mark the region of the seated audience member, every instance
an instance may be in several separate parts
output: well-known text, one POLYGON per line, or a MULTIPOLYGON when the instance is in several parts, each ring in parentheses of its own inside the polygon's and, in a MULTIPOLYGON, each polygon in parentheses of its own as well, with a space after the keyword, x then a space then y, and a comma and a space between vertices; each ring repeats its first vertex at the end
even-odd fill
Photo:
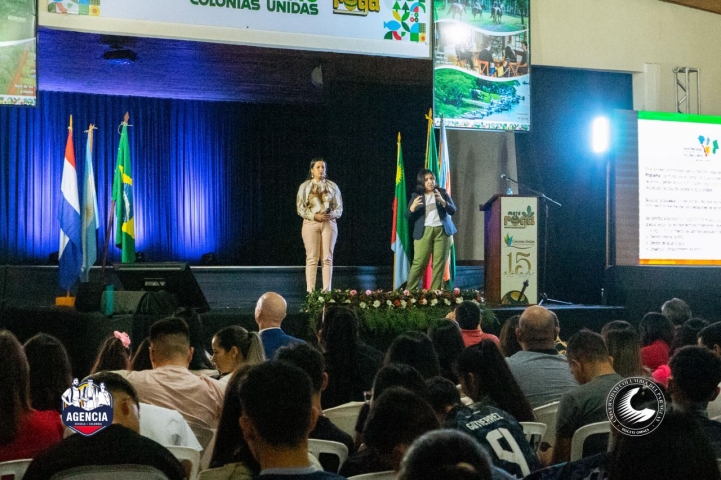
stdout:
POLYGON ((643 365, 652 371, 656 369, 660 366, 668 363, 670 346, 672 342, 674 334, 674 328, 669 319, 665 316, 659 313, 655 313, 651 312, 646 314, 642 319, 639 325, 642 346, 641 351, 642 361, 643 365))
POLYGON ((325 357, 326 371, 328 375, 328 385, 322 396, 322 408, 330 408, 353 401, 364 401, 363 393, 372 389, 373 380, 383 361, 383 353, 361 341, 358 335, 358 320, 354 311, 345 307, 332 307, 326 309, 321 321, 320 328, 317 334, 319 345, 325 357))
POLYGON ((664 303, 661 308, 661 313, 669 319, 674 326, 681 326, 686 322, 692 318, 692 313, 690 308, 687 303, 680 299, 676 298, 672 298, 664 303))
POLYGON ((602 328, 600 332, 601 336, 606 339, 608 332, 612 331, 621 330, 636 330, 629 322, 622 320, 612 320, 614 321, 607 322, 602 328))
POLYGON ((253 455, 260 465, 261 470, 260 475, 264 480, 291 480, 295 479, 322 480, 342 479, 337 475, 322 471, 316 471, 308 459, 308 435, 315 425, 318 413, 312 406, 312 385, 307 375, 301 370, 284 362, 270 361, 251 368, 246 377, 240 382, 239 394, 242 411, 240 422, 242 433, 253 455))
POLYGON ((687 346, 680 349, 670 360, 671 376, 668 383, 668 392, 673 402, 673 406, 689 414, 699 422, 707 435, 717 458, 721 458, 721 423, 708 418, 707 407, 709 401, 714 400, 719 394, 719 383, 721 383, 721 359, 707 349, 697 346, 687 346))
MULTIPOLYGON (((490 405, 482 399, 468 407, 464 406, 457 409, 449 415, 447 425, 471 435, 488 451, 495 466, 514 476, 521 478, 540 468, 540 464, 533 449, 527 440, 520 424, 507 412, 490 405), (500 446, 499 440, 502 440, 504 446, 500 446)), ((469 393, 479 398, 474 386, 469 393)), ((466 389, 465 383, 461 383, 466 389)))
POLYGON ((150 340, 147 336, 139 345, 134 354, 131 361, 129 369, 133 371, 138 371, 149 370, 153 368, 150 359, 150 340))
POLYGON ((254 365, 265 361, 265 357, 263 347, 259 335, 255 332, 248 332, 245 328, 235 325, 220 329, 212 338, 212 354, 211 361, 219 372, 218 379, 223 379, 228 380, 230 375, 242 364, 254 365))
POLYGON ((675 352, 677 350, 684 346, 691 345, 697 345, 698 334, 701 330, 709 325, 709 322, 700 318, 693 318, 688 320, 682 326, 676 326, 675 335, 670 350, 669 355, 672 356, 675 352))
POLYGON ((423 399, 411 391, 398 387, 391 387, 383 392, 373 403, 365 425, 364 434, 366 448, 349 457, 341 468, 340 474, 345 477, 390 470, 398 470, 405 451, 417 437, 428 431, 439 428, 439 423, 431 406, 423 399))
POLYGON ((404 456, 398 476, 398 480, 438 480, 442 479, 465 480, 489 480, 494 478, 488 455, 480 445, 470 436, 463 432, 455 430, 436 430, 427 433, 415 440, 404 456))
POLYGON ((201 472, 199 480, 249 480, 260 472, 260 466, 254 457, 243 435, 239 422, 242 412, 239 394, 239 385, 246 377, 252 367, 243 365, 231 377, 227 385, 222 412, 219 422, 213 451, 208 470, 201 472))
POLYGON ((374 398, 378 398, 386 389, 394 386, 403 387, 415 393, 424 399, 429 399, 429 394, 428 387, 422 375, 414 368, 408 365, 400 363, 392 363, 380 369, 375 378, 373 387, 371 400, 363 405, 358 416, 355 427, 356 436, 353 441, 357 450, 363 442, 363 431, 368 414, 374 398))
POLYGON ((264 350, 265 358, 269 360, 274 358, 276 350, 281 347, 294 343, 302 343, 305 341, 286 334, 281 328, 281 323, 285 319, 287 312, 287 305, 285 299, 277 293, 271 292, 266 292, 259 299, 256 304, 255 313, 255 320, 258 325, 259 329, 258 335, 260 336, 264 350))
MULTIPOLYGON (((167 449, 154 441, 139 435, 140 424, 137 394, 129 382, 117 374, 105 372, 94 375, 95 383, 104 383, 113 398, 113 420, 111 425, 88 437, 78 434, 72 435, 35 457, 23 478, 27 480, 44 480, 50 478, 55 474, 75 467, 99 465, 144 465, 153 467, 162 472, 170 479, 182 480, 187 476, 183 467, 167 449)), ((97 477, 103 478, 100 472, 97 477)))
MULTIPOLYGON (((582 330, 571 337, 568 342, 567 357, 570 368, 579 386, 566 392, 561 398, 556 418, 556 441, 553 454, 553 464, 568 461, 570 456, 572 438, 577 429, 586 425, 607 420, 606 400, 610 391, 623 377, 614 372, 611 359, 603 339, 599 334, 586 330, 582 330)), ((588 443, 594 454, 605 451, 606 439, 602 439, 591 446, 591 443, 600 436, 590 438, 588 443)))
POLYGON ((712 480, 721 478, 717 464, 716 457, 708 439, 699 424, 680 412, 667 411, 659 427, 646 435, 636 436, 619 434, 615 436, 615 444, 608 463, 608 477, 613 480, 630 480, 647 479, 662 480, 701 479, 712 480))
MULTIPOLYGON (((29 365, 22 346, 11 332, 0 329, 0 377, 2 384, 0 391, 0 405, 3 409, 0 413, 0 462, 21 459, 33 458, 40 452, 62 440, 64 428, 61 422, 60 414, 55 410, 35 410, 31 405, 29 394, 29 365)), ((55 402, 60 403, 60 395, 55 402)))
POLYGON ((479 343, 484 339, 491 339, 497 346, 500 340, 495 335, 484 333, 481 328, 481 310, 478 304, 472 301, 464 301, 455 308, 455 319, 461 329, 461 334, 466 347, 479 343))
POLYGON ((56 410, 59 414, 62 409, 60 400, 62 394, 72 385, 72 371, 70 361, 66 349, 60 340, 53 336, 43 333, 38 333, 25 342, 23 348, 30 369, 29 382, 31 407, 35 410, 56 410))
POLYGON ((461 406, 461 399, 460 394, 455 384, 446 378, 440 377, 434 377, 426 381, 429 391, 429 401, 441 425, 445 423, 446 417, 453 409, 461 406))
POLYGON ((388 349, 385 356, 384 365, 388 365, 392 363, 400 363, 408 365, 414 368, 426 379, 440 375, 440 367, 437 353, 430 339, 424 334, 420 332, 410 331, 402 333, 395 338, 388 349))
POLYGON ((437 322, 435 325, 428 329, 428 336, 433 344, 438 356, 441 376, 449 380, 454 384, 458 384, 458 379, 455 371, 455 367, 459 356, 465 347, 460 328, 456 322, 448 319, 444 319, 437 322))
POLYGON ((526 421, 531 422, 535 420, 533 412, 526 398, 511 373, 507 364, 499 350, 491 340, 484 340, 480 343, 467 348, 461 355, 458 362, 458 371, 461 385, 464 393, 474 401, 474 406, 491 406, 504 411, 511 416, 518 422, 526 421))
POLYGON ((211 370, 214 369, 208 353, 205 349, 203 342, 204 336, 204 331, 202 321, 196 310, 186 307, 182 307, 173 312, 173 317, 183 319, 188 326, 188 334, 191 348, 193 349, 193 356, 187 369, 194 371, 211 370))
POLYGON ((124 370, 129 369, 130 361, 130 352, 129 348, 130 342, 128 335, 120 332, 114 332, 114 334, 108 337, 101 345, 98 351, 95 362, 91 370, 90 375, 101 371, 124 370))
POLYGON ((533 408, 557 401, 564 393, 577 385, 568 365, 566 358, 558 353, 554 346, 554 342, 558 332, 556 317, 554 313, 541 306, 530 306, 522 313, 516 333, 523 350, 507 358, 508 365, 516 381, 533 408))
POLYGON ((194 351, 190 346, 187 325, 183 319, 171 317, 155 322, 150 329, 150 359, 153 366, 153 370, 132 371, 127 374, 127 378, 135 388, 141 401, 154 405, 176 410, 184 417, 192 429, 202 447, 206 448, 211 439, 220 414, 224 390, 224 385, 204 375, 196 375, 190 372, 188 368, 194 351))
POLYGON ((613 370, 624 378, 635 376, 649 377, 649 373, 643 366, 641 361, 640 344, 640 338, 634 329, 609 330, 604 338, 608 350, 608 354, 612 359, 613 370))
POLYGON ((499 346, 504 357, 509 357, 522 350, 522 348, 516 336, 516 329, 519 323, 520 315, 514 315, 505 321, 501 329, 499 337, 499 346))
MULTIPOLYGON (((303 370, 310 377, 313 392, 312 397, 313 408, 320 413, 314 429, 309 434, 308 438, 333 441, 346 445, 350 455, 354 450, 354 443, 351 437, 332 423, 323 413, 321 405, 323 392, 328 385, 328 376, 326 372, 323 355, 318 351, 306 343, 302 344, 295 344, 280 348, 276 353, 275 360, 286 362, 303 370)), ((326 471, 338 472, 338 456, 321 454, 320 461, 326 471)))
MULTIPOLYGON (((701 330, 698 335, 698 345, 706 348, 712 351, 717 357, 721 357, 721 321, 710 325, 701 330)), ((707 411, 710 418, 715 418, 721 416, 721 394, 708 404, 707 411)))

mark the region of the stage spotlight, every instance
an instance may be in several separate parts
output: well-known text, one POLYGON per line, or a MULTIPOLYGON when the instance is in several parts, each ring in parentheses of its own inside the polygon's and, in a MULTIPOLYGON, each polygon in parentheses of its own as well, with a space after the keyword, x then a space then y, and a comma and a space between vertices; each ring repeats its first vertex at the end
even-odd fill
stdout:
POLYGON ((604 153, 608 150, 610 141, 610 123, 608 117, 596 117, 592 123, 592 148, 593 152, 599 154, 604 153))

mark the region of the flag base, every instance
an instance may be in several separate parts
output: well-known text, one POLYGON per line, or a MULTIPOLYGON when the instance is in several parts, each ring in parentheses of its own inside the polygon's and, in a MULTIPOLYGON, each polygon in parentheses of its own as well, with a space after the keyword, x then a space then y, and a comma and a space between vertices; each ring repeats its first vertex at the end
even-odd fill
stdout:
POLYGON ((55 306, 63 307, 67 307, 74 308, 75 304, 76 297, 67 296, 64 296, 60 297, 56 297, 55 302, 55 306))

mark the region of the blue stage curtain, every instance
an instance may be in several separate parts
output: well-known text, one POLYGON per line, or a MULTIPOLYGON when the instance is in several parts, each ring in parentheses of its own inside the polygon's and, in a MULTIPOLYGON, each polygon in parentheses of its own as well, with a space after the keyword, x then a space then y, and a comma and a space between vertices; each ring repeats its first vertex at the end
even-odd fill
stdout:
MULTIPOLYGON (((0 107, 0 263, 15 264, 44 263, 50 253, 58 250, 59 228, 57 217, 62 167, 69 115, 73 114, 73 137, 76 153, 79 189, 82 185, 87 126, 92 122, 97 126, 94 141, 94 163, 100 214, 99 253, 104 243, 119 136, 118 128, 126 111, 130 112, 129 132, 134 186, 136 249, 144 252, 149 260, 186 260, 196 263, 202 254, 213 251, 221 258, 230 259, 235 244, 249 238, 253 233, 251 202, 238 201, 238 196, 231 193, 234 189, 245 189, 236 146, 244 140, 247 111, 238 108, 238 104, 41 92, 37 108, 0 107)), ((110 245, 109 261, 119 261, 119 250, 110 245)))

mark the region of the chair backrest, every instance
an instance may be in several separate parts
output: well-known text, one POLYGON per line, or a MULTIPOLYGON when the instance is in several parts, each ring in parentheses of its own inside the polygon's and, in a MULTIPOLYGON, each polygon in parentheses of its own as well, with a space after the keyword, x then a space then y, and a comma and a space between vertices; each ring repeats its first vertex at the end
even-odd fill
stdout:
POLYGON ((519 422, 523 429, 526 438, 536 453, 539 447, 542 440, 547 427, 544 423, 534 422, 519 422))
POLYGON ((16 460, 4 462, 0 463, 0 478, 7 476, 13 480, 20 480, 24 475, 28 467, 32 461, 32 459, 19 459, 21 460, 16 460))
POLYGON ((104 480, 168 480, 168 477, 161 471, 153 467, 145 465, 139 465, 125 464, 123 465, 92 465, 72 468, 55 474, 51 478, 51 480, 96 480, 101 477, 104 480))
POLYGON ((395 472, 391 470, 392 471, 387 471, 371 473, 348 477, 348 480, 395 480, 395 472))
POLYGON ((611 426, 609 421, 604 421, 586 425, 578 429, 577 429, 572 438, 570 458, 570 461, 574 461, 583 458, 583 449, 585 441, 591 436, 603 434, 608 435, 611 431, 611 426))
POLYGON ((182 464, 188 474, 187 480, 195 480, 198 474, 200 462, 200 452, 190 447, 176 446, 165 446, 182 464), (187 461, 190 464, 189 469, 186 465, 187 461))
POLYGON ((324 410, 323 415, 329 419, 334 425, 352 437, 355 435, 355 426, 359 413, 364 402, 350 402, 339 406, 324 410))
POLYGON ((320 458, 320 454, 323 453, 333 454, 339 458, 338 467, 338 472, 348 456, 348 448, 343 444, 339 442, 315 439, 308 439, 308 451, 317 458, 320 458))
POLYGON ((559 404, 560 402, 556 401, 533 409, 536 421, 545 424, 547 427, 546 431, 543 437, 543 441, 549 443, 552 447, 555 443, 556 427, 556 416, 559 404))

